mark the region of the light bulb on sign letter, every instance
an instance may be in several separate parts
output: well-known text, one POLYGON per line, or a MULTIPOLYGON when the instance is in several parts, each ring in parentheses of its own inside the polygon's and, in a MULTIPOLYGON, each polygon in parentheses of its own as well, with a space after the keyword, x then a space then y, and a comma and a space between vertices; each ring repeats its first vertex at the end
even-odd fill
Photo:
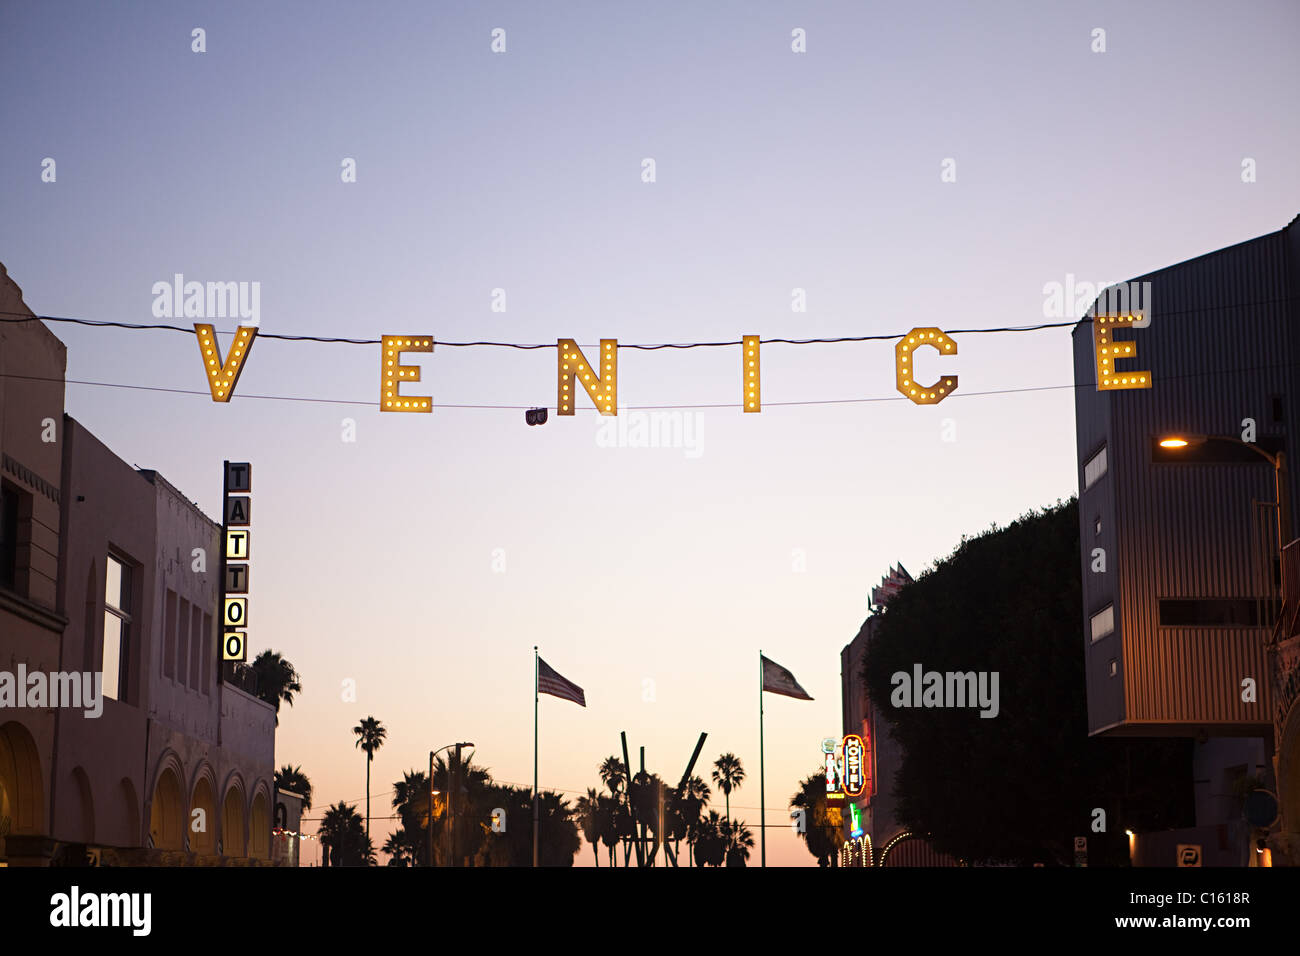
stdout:
POLYGON ((194 327, 212 397, 215 402, 225 403, 229 401, 248 358, 254 340, 257 334, 257 328, 252 326, 238 326, 230 354, 222 361, 214 327, 210 324, 195 323, 194 327))
POLYGON ((761 411, 760 339, 759 335, 743 335, 742 340, 742 392, 743 412, 748 413, 757 413, 761 411))
POLYGON ((618 345, 616 339, 601 339, 599 356, 595 368, 589 363, 574 339, 562 338, 557 341, 557 403, 559 416, 572 416, 575 411, 575 390, 570 387, 575 380, 580 382, 601 415, 617 416, 617 359, 618 345))
POLYGON ((1131 327, 1144 318, 1141 314, 1129 315, 1097 315, 1093 320, 1094 353, 1096 361, 1097 381, 1097 390, 1137 389, 1150 388, 1152 384, 1150 370, 1124 371, 1117 368, 1115 363, 1120 359, 1137 359, 1136 343, 1116 340, 1113 333, 1116 327, 1131 327))
POLYGON ((431 412, 431 396, 404 396, 400 391, 401 379, 411 383, 420 381, 420 368, 416 366, 404 366, 399 363, 403 352, 434 352, 434 342, 431 336, 405 336, 383 335, 381 339, 381 383, 380 412, 431 412))
POLYGON ((896 344, 896 383, 898 391, 918 405, 937 404, 958 388, 958 375, 944 375, 931 385, 923 385, 915 381, 916 361, 916 351, 923 347, 931 347, 943 355, 957 355, 956 341, 935 327, 913 328, 896 344))

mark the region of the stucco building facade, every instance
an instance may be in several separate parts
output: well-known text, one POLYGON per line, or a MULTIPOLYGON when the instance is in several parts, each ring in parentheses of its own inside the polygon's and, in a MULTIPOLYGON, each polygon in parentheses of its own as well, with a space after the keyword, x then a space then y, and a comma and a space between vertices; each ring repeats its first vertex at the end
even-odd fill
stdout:
MULTIPOLYGON (((0 588, 0 673, 63 675, 65 689, 81 674, 83 691, 99 681, 95 705, 54 695, 34 706, 0 700, 0 862, 10 865, 221 865, 271 862, 275 708, 222 677, 216 634, 220 527, 157 472, 132 468, 62 409, 65 348, 42 323, 34 322, 0 323, 0 446, 5 462, 0 588)), ((20 291, 0 268, 0 311, 27 313, 20 291)))

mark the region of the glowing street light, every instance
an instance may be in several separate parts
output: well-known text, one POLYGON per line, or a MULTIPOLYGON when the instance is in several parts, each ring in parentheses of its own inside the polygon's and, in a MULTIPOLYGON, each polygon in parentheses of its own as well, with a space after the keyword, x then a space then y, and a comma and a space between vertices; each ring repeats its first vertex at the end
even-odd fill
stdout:
POLYGON ((1249 449, 1274 465, 1278 512, 1278 543, 1279 559, 1282 550, 1288 542, 1287 537, 1291 529, 1290 510, 1290 496, 1285 453, 1281 451, 1271 454, 1259 447, 1256 443, 1244 441, 1234 436, 1215 436, 1199 434, 1185 434, 1162 437, 1158 442, 1160 447, 1172 450, 1178 450, 1210 443, 1224 442, 1238 445, 1249 449))

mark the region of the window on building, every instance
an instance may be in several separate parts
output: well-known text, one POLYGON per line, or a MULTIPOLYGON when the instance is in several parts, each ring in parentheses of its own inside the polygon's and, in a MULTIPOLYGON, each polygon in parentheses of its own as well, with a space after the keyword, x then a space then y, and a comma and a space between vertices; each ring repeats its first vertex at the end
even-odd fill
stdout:
POLYGON ((16 589, 18 524, 19 510, 19 491, 6 483, 0 485, 0 586, 12 590, 16 589))
POLYGON ((1091 616, 1091 641, 1096 641, 1113 632, 1114 626, 1113 603, 1091 616))
POLYGON ((183 686, 186 682, 188 671, 191 610, 191 605, 185 598, 179 598, 177 646, 177 670, 176 681, 183 686))
POLYGON ((162 669, 164 677, 173 678, 175 673, 175 661, 177 626, 177 602, 178 598, 176 593, 169 588, 166 593, 164 643, 162 669))
POLYGON ((1099 536, 1101 532, 1102 528, 1102 523, 1099 515, 1094 518, 1094 529, 1095 535, 1099 536))
POLYGON ((1105 475, 1107 470, 1107 461, 1106 448, 1104 444, 1084 465, 1084 486, 1085 490, 1089 488, 1105 475))
POLYGON ((1115 677, 1117 674, 1117 659, 1113 658, 1108 661, 1108 673, 1110 677, 1115 677))
POLYGON ((106 574, 103 651, 102 663, 103 683, 103 695, 112 699, 127 700, 127 680, 131 631, 131 568, 120 559, 110 554, 107 559, 106 574))
POLYGON ((190 628, 191 641, 189 677, 188 686, 197 691, 199 687, 200 659, 203 649, 206 644, 202 630, 202 610, 198 604, 192 606, 191 629, 190 628))
POLYGON ((1230 598, 1212 598, 1208 599, 1160 599, 1159 604, 1159 622, 1161 626, 1238 627, 1269 627, 1275 621, 1279 608, 1276 599, 1230 598))
POLYGON ((211 682, 211 662, 215 653, 213 641, 213 619, 211 614, 204 613, 202 619, 202 634, 201 675, 200 692, 206 695, 211 682))

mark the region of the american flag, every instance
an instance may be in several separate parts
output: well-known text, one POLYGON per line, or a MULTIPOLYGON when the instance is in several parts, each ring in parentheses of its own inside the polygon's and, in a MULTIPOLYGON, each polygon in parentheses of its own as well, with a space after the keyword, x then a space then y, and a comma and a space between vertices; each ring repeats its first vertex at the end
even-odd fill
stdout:
POLYGON ((537 691, 543 694, 548 694, 568 700, 585 707, 585 696, 582 688, 562 677, 539 657, 538 666, 537 691))

